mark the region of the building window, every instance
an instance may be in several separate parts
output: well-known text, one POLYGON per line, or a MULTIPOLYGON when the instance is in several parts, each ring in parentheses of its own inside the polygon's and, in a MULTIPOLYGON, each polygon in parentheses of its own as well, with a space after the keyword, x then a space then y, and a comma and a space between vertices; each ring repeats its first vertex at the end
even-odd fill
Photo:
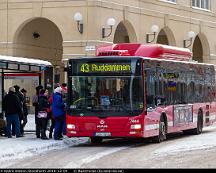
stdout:
POLYGON ((176 0, 165 0, 171 2, 176 3, 176 0))
POLYGON ((211 0, 192 0, 192 7, 194 7, 202 9, 210 10, 211 2, 211 0))
POLYGON ((161 1, 173 3, 176 3, 176 0, 161 0, 161 1))

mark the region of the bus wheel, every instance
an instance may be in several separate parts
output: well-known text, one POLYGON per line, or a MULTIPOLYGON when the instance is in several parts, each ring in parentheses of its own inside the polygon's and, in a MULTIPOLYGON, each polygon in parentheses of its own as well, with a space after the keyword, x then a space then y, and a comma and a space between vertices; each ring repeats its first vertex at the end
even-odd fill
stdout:
POLYGON ((193 134, 198 135, 202 133, 203 127, 203 116, 201 111, 199 111, 198 116, 197 124, 197 128, 193 130, 193 134))
POLYGON ((163 117, 161 117, 159 125, 159 135, 154 138, 154 142, 159 143, 165 140, 166 140, 166 132, 167 134, 166 129, 166 125, 165 121, 163 117))
POLYGON ((101 144, 103 140, 103 138, 99 137, 90 137, 91 143, 94 144, 101 144))

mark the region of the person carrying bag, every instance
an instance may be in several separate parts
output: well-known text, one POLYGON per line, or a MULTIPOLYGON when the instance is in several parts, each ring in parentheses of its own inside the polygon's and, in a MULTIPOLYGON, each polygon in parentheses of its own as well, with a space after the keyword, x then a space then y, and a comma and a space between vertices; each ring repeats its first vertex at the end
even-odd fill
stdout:
POLYGON ((48 139, 46 135, 46 132, 48 119, 47 114, 48 116, 48 110, 50 106, 48 100, 48 91, 44 89, 41 89, 40 92, 38 102, 38 114, 37 116, 39 120, 39 124, 41 136, 41 139, 48 139))

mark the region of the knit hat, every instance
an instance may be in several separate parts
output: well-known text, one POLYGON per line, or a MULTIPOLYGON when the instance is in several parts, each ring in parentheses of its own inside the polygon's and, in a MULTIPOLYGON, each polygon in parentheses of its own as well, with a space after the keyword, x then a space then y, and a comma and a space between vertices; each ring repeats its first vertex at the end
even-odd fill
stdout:
POLYGON ((57 87, 54 91, 54 93, 60 93, 61 95, 62 91, 62 88, 61 87, 57 87))
POLYGON ((16 85, 14 85, 15 91, 18 92, 20 88, 20 86, 16 85))

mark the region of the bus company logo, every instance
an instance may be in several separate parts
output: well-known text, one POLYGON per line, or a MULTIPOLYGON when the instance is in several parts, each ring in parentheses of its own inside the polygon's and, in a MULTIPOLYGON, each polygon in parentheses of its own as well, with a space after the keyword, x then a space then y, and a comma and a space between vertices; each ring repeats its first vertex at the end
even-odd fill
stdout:
POLYGON ((103 120, 101 120, 100 123, 100 125, 97 125, 97 128, 101 129, 108 128, 108 127, 109 126, 105 125, 105 121, 103 120))
POLYGON ((105 122, 106 121, 102 120, 100 122, 101 125, 105 124, 105 122))

